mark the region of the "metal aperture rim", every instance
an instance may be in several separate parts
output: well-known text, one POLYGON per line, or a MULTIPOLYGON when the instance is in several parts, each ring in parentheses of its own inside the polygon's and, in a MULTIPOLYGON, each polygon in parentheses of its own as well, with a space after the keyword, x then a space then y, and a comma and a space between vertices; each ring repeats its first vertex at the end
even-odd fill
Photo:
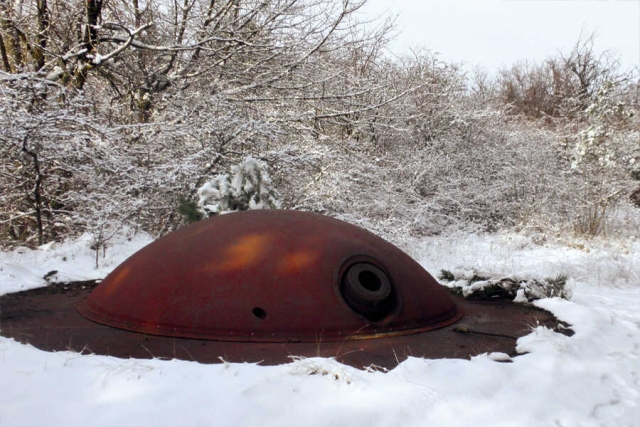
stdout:
MULTIPOLYGON (((355 314, 371 325, 385 326, 402 313, 403 305, 402 293, 394 281, 392 276, 382 262, 372 256, 364 254, 351 256, 343 261, 334 276, 333 282, 334 291, 339 300, 343 303, 355 314), (343 281, 349 270, 358 264, 370 264, 378 269, 385 275, 391 286, 392 298, 394 301, 394 307, 385 316, 380 319, 373 320, 369 319, 364 315, 353 308, 351 303, 345 297, 343 293, 343 281)), ((366 336, 369 334, 363 334, 359 336, 366 336)))
POLYGON ((464 317, 464 313, 456 304, 448 311, 430 319, 402 324, 388 325, 401 315, 403 310, 403 296, 401 287, 397 286, 385 265, 372 255, 360 254, 345 259, 334 276, 334 291, 339 300, 352 310, 351 306, 344 298, 341 290, 343 277, 352 266, 361 263, 371 264, 381 270, 387 277, 391 283, 392 290, 395 294, 395 309, 382 319, 378 321, 370 321, 360 314, 354 312, 369 324, 368 325, 346 337, 345 340, 362 340, 395 337, 421 333, 442 328, 458 322, 464 317))

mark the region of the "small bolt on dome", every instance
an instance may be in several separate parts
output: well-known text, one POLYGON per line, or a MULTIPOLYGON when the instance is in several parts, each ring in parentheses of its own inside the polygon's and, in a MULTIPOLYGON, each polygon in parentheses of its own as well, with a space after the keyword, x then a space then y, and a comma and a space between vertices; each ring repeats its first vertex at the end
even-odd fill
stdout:
POLYGON ((349 267, 343 277, 341 285, 341 293, 346 303, 355 311, 363 316, 368 320, 374 322, 381 321, 393 312, 394 312, 397 305, 397 299, 395 290, 393 285, 387 274, 379 268, 372 264, 364 262, 359 262, 349 267))

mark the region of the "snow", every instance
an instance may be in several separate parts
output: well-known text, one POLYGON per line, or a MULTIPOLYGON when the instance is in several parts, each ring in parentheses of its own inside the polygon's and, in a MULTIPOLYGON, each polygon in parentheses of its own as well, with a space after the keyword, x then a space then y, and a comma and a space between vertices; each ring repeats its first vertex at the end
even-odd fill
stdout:
MULTIPOLYGON (((369 426, 639 426, 640 421, 640 245, 636 240, 540 243, 519 235, 457 235, 404 241, 402 246, 435 276, 442 269, 453 271, 481 271, 489 277, 512 276, 540 278, 566 274, 574 289, 571 301, 553 298, 539 300, 535 303, 572 325, 575 333, 571 338, 533 324, 530 334, 518 340, 517 350, 528 353, 514 358, 500 353, 483 354, 468 360, 410 358, 389 372, 345 366, 331 359, 299 358, 280 366, 226 363, 207 365, 184 361, 140 360, 65 352, 49 353, 0 337, 0 425, 5 426, 246 426, 334 426, 338 425, 369 426)), ((138 235, 110 247, 98 270, 94 269, 95 253, 88 248, 90 238, 46 246, 34 251, 25 249, 0 254, 0 292, 5 293, 47 284, 42 275, 57 269, 59 280, 100 278, 134 251, 150 241, 150 236, 138 235)))
POLYGON ((59 243, 50 242, 34 250, 23 248, 19 248, 13 252, 5 253, 0 252, 0 295, 44 286, 48 283, 43 277, 53 271, 58 272, 51 275, 49 281, 56 282, 90 280, 103 278, 118 265, 135 252, 153 241, 152 237, 145 233, 139 233, 132 235, 124 233, 111 239, 107 244, 107 248, 103 254, 102 247, 98 255, 98 268, 95 268, 96 252, 89 247, 94 239, 91 234, 87 233, 75 240, 59 243))
POLYGON ((201 186, 197 191, 199 198, 197 206, 203 215, 207 216, 228 213, 229 211, 280 208, 280 203, 268 172, 268 167, 265 162, 255 159, 251 156, 247 156, 241 163, 231 168, 231 174, 219 174, 201 186))

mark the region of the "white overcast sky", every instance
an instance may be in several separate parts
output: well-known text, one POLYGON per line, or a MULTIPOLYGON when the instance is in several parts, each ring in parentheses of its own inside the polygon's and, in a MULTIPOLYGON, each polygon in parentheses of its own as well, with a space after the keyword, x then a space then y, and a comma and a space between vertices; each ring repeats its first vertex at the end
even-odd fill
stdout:
POLYGON ((366 16, 397 16, 396 25, 397 37, 391 45, 392 50, 399 53, 406 52, 410 48, 424 47, 440 54, 440 58, 448 62, 465 63, 467 70, 477 65, 492 73, 502 67, 520 60, 539 61, 560 51, 568 52, 578 39, 582 31, 596 33, 596 47, 598 51, 610 50, 618 53, 624 68, 640 67, 640 0, 370 0, 365 7, 366 16))

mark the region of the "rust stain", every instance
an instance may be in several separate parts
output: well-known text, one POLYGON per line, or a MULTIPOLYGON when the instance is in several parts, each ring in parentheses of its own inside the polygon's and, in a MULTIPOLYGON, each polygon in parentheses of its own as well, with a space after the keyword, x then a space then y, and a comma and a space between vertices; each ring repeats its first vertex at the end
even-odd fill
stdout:
POLYGON ((225 250, 222 259, 217 261, 215 260, 204 269, 208 272, 216 271, 219 272, 230 272, 245 269, 256 265, 264 261, 265 255, 269 254, 269 248, 275 243, 272 235, 266 234, 251 234, 239 238, 238 241, 230 245, 225 250))
POLYGON ((122 284, 129 275, 132 268, 128 266, 123 268, 118 272, 115 275, 112 280, 111 279, 107 288, 106 286, 105 293, 109 296, 113 295, 122 284))
POLYGON ((292 274, 299 273, 310 268, 318 259, 318 253, 314 251, 298 251, 284 255, 278 264, 278 272, 284 274, 292 274))

